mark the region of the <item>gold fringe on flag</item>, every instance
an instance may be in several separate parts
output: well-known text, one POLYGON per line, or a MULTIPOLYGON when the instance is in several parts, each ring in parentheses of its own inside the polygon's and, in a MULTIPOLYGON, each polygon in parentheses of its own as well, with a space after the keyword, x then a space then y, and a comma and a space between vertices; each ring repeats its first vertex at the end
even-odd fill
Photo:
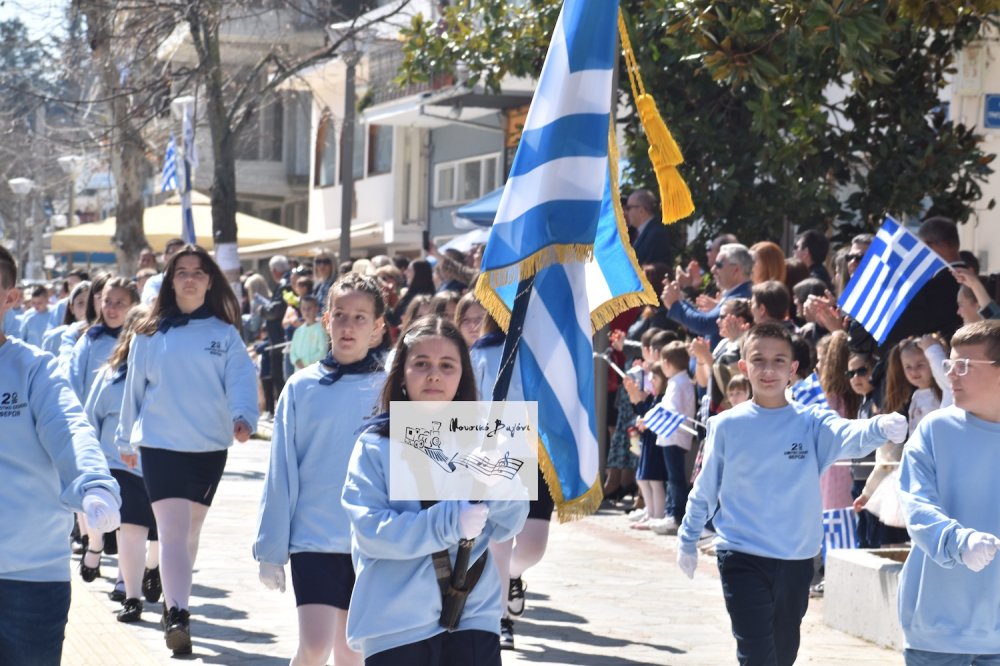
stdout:
POLYGON ((620 187, 618 179, 620 158, 614 131, 614 123, 613 118, 609 124, 608 156, 611 185, 611 197, 620 242, 642 286, 641 291, 622 294, 612 298, 591 311, 591 321, 594 334, 623 312, 644 305, 658 306, 659 302, 658 294, 646 279, 645 274, 638 262, 628 236, 627 225, 621 204, 620 187))
POLYGON ((538 441, 539 463, 543 476, 555 503, 557 516, 560 523, 564 523, 583 518, 595 513, 599 508, 603 498, 602 485, 599 478, 595 479, 589 490, 581 496, 569 501, 564 500, 561 490, 561 484, 552 462, 541 440, 538 441))
POLYGON ((648 154, 656 175, 659 188, 663 224, 668 224, 688 216, 694 211, 694 205, 689 190, 676 168, 683 160, 682 153, 662 118, 652 97, 646 93, 628 34, 623 12, 619 9, 618 20, 620 36, 628 74, 635 104, 645 134, 649 144, 648 154))

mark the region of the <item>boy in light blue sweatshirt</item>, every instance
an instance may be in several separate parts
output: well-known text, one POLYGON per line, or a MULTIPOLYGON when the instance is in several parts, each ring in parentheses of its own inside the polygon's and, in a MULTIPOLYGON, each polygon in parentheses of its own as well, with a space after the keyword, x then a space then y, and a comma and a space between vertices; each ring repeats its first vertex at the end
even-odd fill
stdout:
POLYGON ((809 584, 813 576, 813 558, 819 553, 822 539, 822 508, 819 478, 838 459, 862 457, 889 439, 898 443, 906 437, 907 418, 894 413, 856 421, 841 418, 834 412, 787 401, 786 390, 796 371, 790 332, 782 324, 764 323, 752 327, 745 336, 739 368, 752 384, 753 399, 710 419, 703 465, 689 499, 679 535, 678 566, 691 578, 697 566, 697 542, 707 521, 711 518, 717 535, 714 541, 725 600, 737 646, 738 663, 790 665, 795 661, 799 644, 800 624, 808 605, 809 584))
MULTIPOLYGON (((54 666, 59 664, 70 602, 70 551, 68 538, 74 510, 83 511, 91 523, 111 532, 119 523, 119 489, 109 471, 96 436, 66 380, 56 372, 55 358, 0 331, 0 479, 0 504, 6 525, 0 533, 0 664, 35 664, 54 666)), ((13 288, 17 273, 15 260, 6 249, 0 246, 0 322, 19 296, 13 288)))
POLYGON ((899 586, 898 608, 905 639, 905 658, 907 666, 958 666, 1000 664, 1000 563, 992 562, 1000 545, 1000 521, 996 477, 1000 462, 1000 320, 969 323, 953 335, 951 357, 943 362, 954 396, 954 405, 933 412, 922 420, 905 446, 900 473, 900 502, 914 547, 904 565, 899 586))
POLYGON ((20 336, 23 341, 34 346, 41 348, 44 336, 51 324, 51 313, 48 308, 48 290, 42 285, 37 285, 31 288, 30 297, 30 304, 32 309, 25 313, 21 319, 21 325, 20 336))
POLYGON ((325 664, 332 651, 335 666, 360 664, 362 656, 347 647, 346 622, 355 577, 351 557, 351 527, 345 508, 337 501, 346 480, 348 463, 363 422, 372 416, 387 375, 370 347, 382 338, 385 305, 380 287, 374 279, 349 272, 330 287, 324 321, 333 345, 328 357, 299 371, 287 381, 277 404, 271 447, 271 458, 261 502, 254 556, 259 563, 260 580, 267 588, 286 591, 284 564, 290 560, 299 624, 299 646, 293 664, 325 664))

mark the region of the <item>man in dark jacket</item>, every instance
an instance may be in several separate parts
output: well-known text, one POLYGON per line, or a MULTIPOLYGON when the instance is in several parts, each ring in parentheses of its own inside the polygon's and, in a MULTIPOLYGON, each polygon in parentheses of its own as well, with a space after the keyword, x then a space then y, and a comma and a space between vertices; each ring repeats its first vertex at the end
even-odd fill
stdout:
POLYGON ((284 362, 283 355, 284 349, 282 345, 286 340, 282 323, 287 307, 285 295, 292 292, 290 280, 290 265, 288 259, 280 254, 270 258, 269 264, 272 280, 276 283, 271 299, 262 309, 262 315, 266 323, 270 344, 269 357, 271 372, 271 383, 273 399, 275 405, 284 385, 284 362))
POLYGON ((625 206, 625 214, 628 225, 636 230, 636 236, 632 243, 639 265, 654 263, 662 263, 672 267, 673 259, 673 251, 669 232, 663 224, 655 218, 659 208, 654 195, 648 190, 638 190, 630 195, 625 206))

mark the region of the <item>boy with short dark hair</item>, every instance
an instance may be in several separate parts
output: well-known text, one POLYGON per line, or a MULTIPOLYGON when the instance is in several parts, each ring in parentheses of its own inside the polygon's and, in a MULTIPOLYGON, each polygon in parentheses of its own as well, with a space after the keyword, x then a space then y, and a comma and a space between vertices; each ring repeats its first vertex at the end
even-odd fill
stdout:
MULTIPOLYGON (((5 481, 0 487, 0 502, 5 520, 0 542, 0 664, 34 664, 54 666, 59 665, 70 602, 70 552, 68 538, 72 524, 72 510, 85 512, 90 525, 105 533, 118 528, 120 499, 118 485, 110 474, 102 450, 80 404, 52 356, 0 332, 0 475, 5 481)), ((0 245, 0 320, 20 296, 14 285, 18 271, 13 256, 0 245)))
POLYGON ((790 332, 780 323, 754 325, 744 336, 740 371, 750 379, 753 399, 710 419, 703 465, 690 497, 679 534, 678 565, 691 578, 697 566, 697 542, 707 521, 711 518, 717 535, 714 540, 726 606, 730 616, 740 664, 793 664, 798 653, 800 624, 808 605, 809 585, 813 576, 813 558, 819 553, 822 539, 820 475, 838 459, 864 456, 887 440, 903 442, 907 431, 907 418, 895 413, 858 421, 841 418, 834 412, 787 401, 785 391, 796 370, 790 332))
POLYGON ((31 309, 22 316, 21 321, 20 337, 24 342, 41 348, 42 340, 51 323, 51 314, 48 307, 49 301, 49 294, 47 288, 43 285, 35 285, 29 292, 31 309))
POLYGON ((1000 346, 1000 320, 975 322, 959 329, 953 337, 950 358, 943 363, 953 391, 954 405, 934 411, 922 420, 905 446, 900 473, 900 503, 914 547, 904 566, 899 585, 898 608, 905 639, 905 658, 907 666, 934 666, 1000 663, 1000 564, 992 562, 1000 546, 1000 515, 996 500, 996 475, 1000 465, 1000 346))

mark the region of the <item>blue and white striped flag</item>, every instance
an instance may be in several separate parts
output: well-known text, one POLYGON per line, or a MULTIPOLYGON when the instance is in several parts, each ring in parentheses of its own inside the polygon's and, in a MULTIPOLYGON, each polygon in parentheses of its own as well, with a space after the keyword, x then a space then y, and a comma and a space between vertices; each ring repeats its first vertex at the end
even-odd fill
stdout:
POLYGON ((824 510, 823 515, 823 532, 824 536, 822 553, 824 561, 828 550, 838 549, 858 548, 857 529, 857 517, 852 507, 824 510))
POLYGON ((812 374, 794 384, 791 389, 793 400, 807 406, 812 405, 816 405, 824 409, 829 407, 817 373, 813 372, 812 374))
POLYGON ((175 191, 178 189, 177 166, 176 144, 175 139, 173 134, 171 134, 167 145, 161 178, 161 192, 175 191))
POLYGON ((686 418, 684 415, 667 409, 659 402, 643 416, 643 422, 647 428, 663 438, 668 437, 672 434, 682 425, 686 418))
POLYGON ((913 297, 937 272, 948 267, 947 263, 914 235, 892 218, 887 217, 839 300, 842 310, 859 322, 879 344, 883 343, 899 317, 913 297))
POLYGON ((596 510, 601 498, 598 470, 597 428, 594 417, 594 370, 592 337, 595 321, 606 320, 616 312, 647 300, 646 291, 655 294, 638 272, 631 248, 622 248, 621 223, 609 190, 609 133, 618 8, 618 1, 566 0, 559 17, 483 258, 476 295, 501 325, 514 331, 522 322, 511 322, 516 295, 528 301, 517 347, 517 359, 525 399, 539 402, 540 464, 562 520, 596 510), (603 231, 606 235, 606 250, 594 246, 603 231))

